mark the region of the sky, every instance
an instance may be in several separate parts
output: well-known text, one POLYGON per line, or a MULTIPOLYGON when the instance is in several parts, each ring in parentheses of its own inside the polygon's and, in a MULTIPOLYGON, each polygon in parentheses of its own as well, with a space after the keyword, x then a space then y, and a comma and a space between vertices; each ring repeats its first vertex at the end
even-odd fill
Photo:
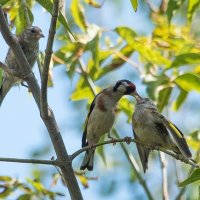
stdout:
MULTIPOLYGON (((1 134, 0 147, 0 157, 27 158, 31 158, 31 152, 36 151, 42 147, 51 147, 52 145, 45 127, 41 119, 36 105, 30 93, 27 92, 27 88, 20 86, 15 86, 7 95, 0 109, 1 134)), ((87 114, 86 105, 87 100, 73 103, 69 100, 71 92, 73 91, 78 75, 71 81, 66 75, 65 70, 65 66, 59 66, 54 69, 53 74, 54 87, 48 90, 49 105, 53 110, 69 154, 71 154, 81 147, 81 135, 80 131, 83 126, 87 114), (68 141, 74 141, 69 143, 68 141)), ((131 199, 134 197, 138 199, 144 198, 143 189, 137 184, 131 184, 126 181, 130 179, 128 173, 122 173, 126 170, 127 164, 121 167, 111 168, 104 166, 102 162, 98 161, 96 165, 96 169, 89 176, 98 176, 98 181, 90 181, 90 185, 89 189, 85 189, 80 185, 81 190, 85 199, 91 199, 100 200, 103 196, 105 200, 117 199, 131 199), (116 190, 112 195, 108 195, 112 180, 125 183, 120 185, 114 185, 116 190), (134 189, 137 189, 137 197, 134 193, 134 189), (104 184, 104 189, 101 188, 104 184), (108 187, 106 192, 106 185, 108 187)), ((134 12, 129 1, 119 1, 117 5, 110 1, 106 1, 101 9, 88 8, 91 11, 86 13, 90 23, 95 23, 106 28, 107 30, 111 30, 120 25, 129 26, 141 34, 149 34, 153 28, 153 24, 149 23, 148 14, 145 8, 140 5, 137 13, 134 12)), ((191 125, 194 130, 200 127, 198 120, 200 117, 200 113, 193 113, 194 120, 190 120, 190 111, 194 108, 200 109, 200 105, 197 102, 198 94, 192 93, 189 98, 188 102, 184 106, 178 113, 171 112, 170 117, 177 125, 182 126, 185 131, 191 130, 191 125), (188 115, 184 115, 185 123, 181 123, 181 119, 184 113, 188 113, 188 115)), ((26 177, 30 177, 33 166, 29 164, 17 164, 1 162, 0 169, 0 175, 7 175, 18 178, 23 181, 26 177)), ((46 38, 40 40, 40 50, 44 51, 48 34, 49 24, 49 14, 45 12, 40 6, 36 5, 33 10, 34 18, 34 25, 40 26, 46 38)), ((141 84, 141 79, 135 71, 124 68, 105 77, 106 80, 113 80, 113 84, 119 79, 128 79, 138 84, 140 94, 146 95, 145 86, 141 84)), ((125 116, 120 115, 116 121, 116 126, 119 131, 132 137, 132 131, 130 125, 122 126, 126 120, 125 116)), ((156 178, 160 178, 159 174, 156 175, 154 180, 147 179, 155 175, 154 166, 159 166, 159 163, 155 163, 150 162, 151 167, 147 175, 144 176, 150 186, 156 182, 156 178)), ((117 147, 113 148, 105 147, 110 154, 106 156, 110 162, 115 162, 126 161, 121 151, 121 158, 113 158, 117 147)), ((0 60, 4 62, 8 47, 0 34, 0 60)), ((82 155, 74 161, 74 167, 78 170, 83 155, 82 155)), ((49 159, 56 153, 52 150, 49 154, 39 157, 42 159, 49 159)), ((40 166, 38 168, 43 170, 47 170, 57 171, 50 166, 40 166)), ((39 82, 39 75, 37 66, 34 66, 34 72, 39 82)), ((63 185, 59 184, 55 189, 64 191, 63 185)), ((48 188, 50 185, 50 178, 47 178, 45 184, 48 188)), ((103 81, 96 83, 103 87, 107 87, 103 81)), ((65 198, 56 198, 60 200, 65 198)), ((68 196, 67 190, 65 193, 68 196)), ((129 147, 132 149, 135 147, 129 147)))

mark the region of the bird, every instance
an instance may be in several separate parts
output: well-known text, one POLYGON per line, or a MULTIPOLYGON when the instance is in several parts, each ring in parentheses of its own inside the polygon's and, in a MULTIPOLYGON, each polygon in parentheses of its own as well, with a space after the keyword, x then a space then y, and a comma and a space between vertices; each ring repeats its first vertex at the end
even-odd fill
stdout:
MULTIPOLYGON (((18 36, 17 37, 18 41, 25 55, 27 60, 32 68, 36 61, 39 53, 39 42, 40 38, 43 38, 44 36, 41 29, 39 27, 35 26, 29 26, 18 36)), ((5 71, 3 73, 2 79, 2 83, 0 87, 0 105, 1 105, 7 93, 8 93, 12 86, 21 81, 20 78, 14 76, 5 71)), ((11 49, 12 48, 9 48, 5 61, 6 66, 9 68, 17 71, 19 68, 16 57, 11 49)))
POLYGON ((161 114, 159 113, 157 108, 155 104, 148 98, 143 98, 136 92, 132 94, 136 99, 137 103, 136 103, 134 112, 132 116, 132 124, 133 132, 135 139, 144 144, 148 145, 150 147, 146 147, 137 143, 136 144, 139 155, 143 169, 144 174, 148 168, 148 162, 149 154, 152 149, 161 147, 167 150, 172 151, 178 155, 183 157, 187 159, 191 159, 192 155, 182 132, 178 128, 177 126, 167 119, 161 114))
MULTIPOLYGON (((118 101, 120 100, 122 96, 126 95, 130 95, 134 91, 136 87, 135 86, 131 81, 127 80, 118 80, 115 85, 104 89, 98 94, 95 97, 90 107, 88 115, 86 119, 84 133, 83 131, 82 142, 82 147, 91 146, 98 143, 100 139, 104 134, 108 133, 108 138, 112 138, 113 139, 110 133, 112 127, 114 123, 115 117, 115 112, 118 101)), ((82 170, 86 169, 90 171, 94 170, 93 169, 93 164, 94 158, 95 148, 90 148, 92 149, 87 150, 81 166, 80 169, 82 170)))

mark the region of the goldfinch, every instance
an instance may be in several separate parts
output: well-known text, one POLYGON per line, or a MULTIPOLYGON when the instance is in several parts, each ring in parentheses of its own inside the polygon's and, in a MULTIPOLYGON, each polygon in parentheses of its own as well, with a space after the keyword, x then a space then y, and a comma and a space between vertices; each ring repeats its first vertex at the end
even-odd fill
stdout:
MULTIPOLYGON (((83 133, 82 140, 82 147, 89 146, 87 145, 91 146, 99 142, 100 139, 104 134, 108 133, 108 137, 111 138, 110 133, 110 131, 113 125, 115 118, 115 112, 116 106, 118 102, 123 95, 129 95, 133 92, 135 91, 135 85, 131 82, 127 80, 120 80, 113 86, 107 88, 103 90, 98 94, 97 94, 92 103, 86 120, 86 124, 85 129, 83 133)), ((93 163, 95 150, 94 148, 86 151, 84 159, 80 168, 82 170, 87 169, 91 171, 92 169, 93 171, 93 163)))

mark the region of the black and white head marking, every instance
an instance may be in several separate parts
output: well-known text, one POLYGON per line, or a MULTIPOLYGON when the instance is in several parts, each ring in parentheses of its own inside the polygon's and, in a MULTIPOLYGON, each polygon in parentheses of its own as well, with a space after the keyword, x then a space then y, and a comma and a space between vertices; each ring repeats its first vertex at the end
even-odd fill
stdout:
POLYGON ((117 82, 113 88, 113 92, 117 92, 117 91, 121 92, 125 95, 127 95, 131 94, 131 93, 136 91, 136 87, 131 81, 127 80, 121 80, 117 81, 117 82))

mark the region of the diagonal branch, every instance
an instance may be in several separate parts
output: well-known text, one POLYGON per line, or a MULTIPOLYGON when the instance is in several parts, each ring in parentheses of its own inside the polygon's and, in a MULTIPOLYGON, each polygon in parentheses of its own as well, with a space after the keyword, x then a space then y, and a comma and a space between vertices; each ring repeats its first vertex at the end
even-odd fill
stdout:
POLYGON ((173 152, 163 149, 165 148, 159 147, 148 145, 139 141, 135 139, 133 139, 129 137, 124 137, 126 138, 114 139, 110 140, 99 143, 92 146, 87 146, 80 149, 75 152, 70 156, 71 160, 72 160, 78 156, 80 154, 92 148, 96 148, 96 147, 108 144, 112 144, 124 142, 128 143, 133 142, 142 145, 151 149, 154 150, 160 151, 165 153, 173 157, 177 160, 179 160, 185 163, 190 165, 194 168, 200 168, 200 166, 191 160, 183 157, 183 156, 178 155, 173 152))
POLYGON ((49 30, 49 34, 47 44, 45 51, 45 56, 43 69, 42 74, 41 93, 41 114, 43 118, 47 117, 49 113, 48 112, 47 93, 48 77, 49 69, 52 53, 53 44, 56 31, 56 25, 58 16, 59 6, 59 0, 54 0, 51 22, 49 30))
MULTIPOLYGON (((67 152, 56 121, 53 112, 52 112, 49 107, 50 116, 49 114, 46 118, 42 118, 42 119, 45 124, 54 147, 57 157, 58 163, 59 161, 59 166, 62 172, 64 179, 69 190, 70 195, 72 200, 82 200, 83 198, 75 176, 73 171, 70 158, 67 152)), ((3 37, 12 50, 15 56, 20 69, 19 69, 21 73, 22 73, 24 77, 23 80, 26 81, 32 93, 37 105, 39 110, 40 110, 40 88, 38 84, 34 74, 31 70, 31 68, 19 44, 17 39, 10 31, 5 19, 3 11, 1 5, 0 8, 0 30, 3 37)))

